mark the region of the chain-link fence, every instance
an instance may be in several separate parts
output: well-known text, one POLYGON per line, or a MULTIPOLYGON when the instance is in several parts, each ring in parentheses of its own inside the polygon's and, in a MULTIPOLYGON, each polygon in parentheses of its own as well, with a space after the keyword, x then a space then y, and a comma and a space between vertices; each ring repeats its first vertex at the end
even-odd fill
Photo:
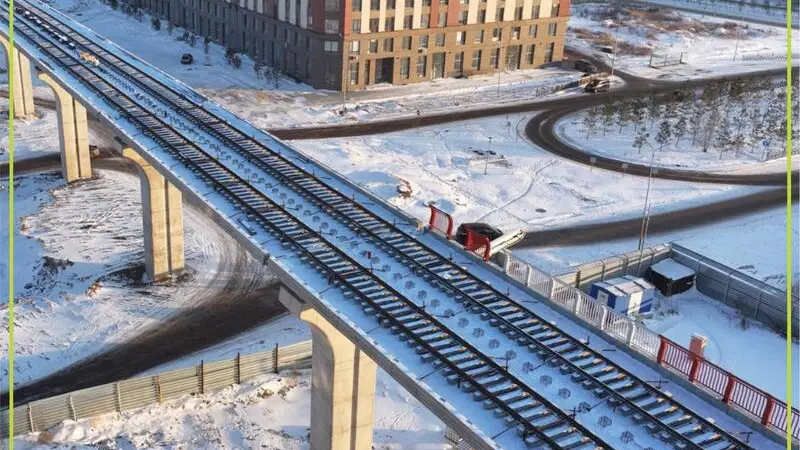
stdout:
MULTIPOLYGON (((232 359, 207 363, 202 361, 198 366, 172 370, 151 376, 135 378, 93 387, 32 402, 14 408, 14 435, 46 430, 65 420, 77 420, 114 412, 121 412, 174 399, 188 394, 200 394, 247 380, 260 375, 286 369, 311 368, 311 340, 279 348, 243 356, 238 355, 232 359)), ((8 409, 0 410, 0 437, 8 438, 8 409)))
MULTIPOLYGON (((710 259, 679 245, 673 244, 670 257, 681 264, 695 270, 697 274, 695 283, 698 291, 740 311, 745 315, 754 319, 778 332, 785 333, 786 329, 786 292, 776 288, 734 269, 710 259)), ((792 295, 793 310, 792 331, 793 335, 797 336, 800 317, 798 313, 798 296, 792 295)))

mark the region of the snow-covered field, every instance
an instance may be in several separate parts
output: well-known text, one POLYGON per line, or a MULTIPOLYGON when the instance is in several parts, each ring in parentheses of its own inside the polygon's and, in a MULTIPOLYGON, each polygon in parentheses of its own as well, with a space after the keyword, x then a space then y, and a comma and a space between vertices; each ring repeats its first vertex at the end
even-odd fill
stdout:
POLYGON ((611 6, 599 3, 573 4, 566 44, 578 49, 594 53, 611 61, 611 55, 599 51, 599 46, 613 46, 616 38, 620 50, 615 63, 616 68, 644 77, 664 79, 682 79, 774 68, 785 67, 786 40, 786 29, 778 26, 761 25, 677 11, 665 8, 649 13, 644 11, 644 7, 623 7, 621 16, 616 16, 611 6), (667 58, 671 60, 683 58, 685 64, 670 66, 656 69, 648 67, 652 55, 654 60, 667 58))
MULTIPOLYGON (((653 318, 645 320, 645 324, 651 329, 688 348, 692 334, 697 334, 708 338, 704 355, 706 359, 728 370, 747 381, 785 401, 787 397, 785 380, 786 366, 786 338, 749 319, 743 319, 741 313, 693 289, 666 299, 658 295, 657 307, 653 318)), ((800 380, 800 347, 795 340, 792 346, 792 380, 800 380)), ((800 404, 800 392, 794 390, 794 404, 800 404)))
MULTIPOLYGON (((674 242, 784 290, 786 275, 785 258, 786 208, 775 208, 724 222, 661 234, 651 234, 647 236, 646 245, 674 242)), ((607 242, 602 245, 587 245, 515 250, 515 255, 522 257, 543 270, 553 273, 565 272, 571 266, 632 251, 637 248, 637 238, 607 242)), ((795 272, 795 285, 800 279, 797 271, 800 266, 798 259, 798 248, 795 244, 793 257, 795 272)), ((798 234, 798 225, 796 219, 800 211, 796 204, 792 210, 793 218, 793 231, 796 241, 798 234)))
MULTIPOLYGON (((17 179, 15 207, 19 225, 15 237, 15 350, 16 354, 15 381, 20 384, 39 378, 88 356, 110 345, 124 342, 143 328, 156 323, 177 309, 192 307, 229 267, 231 250, 237 248, 234 240, 218 229, 208 217, 185 207, 185 237, 188 274, 181 283, 155 286, 137 285, 143 270, 143 242, 139 185, 138 177, 124 173, 97 171, 99 178, 64 187, 61 176, 48 174, 24 176, 17 179)), ((5 333, 0 341, 1 363, 7 367, 8 340, 5 333)), ((7 256, 8 229, 3 227, 3 254, 7 256)), ((7 279, 7 260, 3 257, 0 278, 7 279)), ((8 196, 4 194, 0 200, 0 207, 5 212, 8 207, 8 196)), ((7 383, 7 368, 0 376, 0 384, 7 383)), ((7 320, 5 299, 0 314, 7 320)))
MULTIPOLYGON (((400 208, 425 221, 429 216, 428 203, 432 201, 441 208, 453 214, 456 222, 485 221, 507 231, 522 228, 534 230, 579 223, 615 220, 640 214, 647 188, 647 179, 591 168, 559 158, 532 145, 519 135, 528 116, 513 115, 506 117, 496 117, 372 136, 293 142, 295 147, 331 167, 400 208), (398 186, 407 184, 412 190, 411 196, 406 198, 398 192, 398 186), (478 152, 488 152, 490 146, 495 155, 488 158, 478 152)), ((653 185, 654 212, 681 208, 695 203, 742 195, 758 189, 657 180, 653 185)))
MULTIPOLYGON (((45 433, 17 438, 14 443, 19 450, 46 448, 84 450, 104 444, 120 450, 154 448, 215 450, 220 449, 309 449, 311 381, 310 370, 263 375, 235 386, 200 396, 187 396, 180 399, 120 414, 115 413, 77 421, 67 421, 45 433)), ((410 449, 429 450, 450 448, 444 438, 444 425, 383 372, 379 372, 375 400, 374 449, 410 449)))

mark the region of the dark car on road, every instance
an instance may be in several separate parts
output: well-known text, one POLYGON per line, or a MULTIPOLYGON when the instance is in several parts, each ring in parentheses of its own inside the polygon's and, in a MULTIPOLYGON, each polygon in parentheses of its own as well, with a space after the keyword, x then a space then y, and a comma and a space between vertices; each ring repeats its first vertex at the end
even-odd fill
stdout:
POLYGON ((181 58, 181 64, 188 65, 188 64, 192 64, 193 60, 193 56, 192 55, 187 53, 188 54, 183 54, 181 58))
POLYGON ((598 92, 604 92, 610 90, 610 80, 606 79, 594 79, 589 82, 585 87, 585 92, 595 93, 598 92))
POLYGON ((588 73, 593 74, 598 72, 597 66, 586 60, 583 59, 575 61, 574 68, 579 71, 588 73))
POLYGON ((455 240, 462 245, 466 242, 467 230, 470 230, 474 233, 487 237, 492 241, 503 235, 503 232, 496 228, 484 223, 464 223, 459 226, 456 233, 455 240))

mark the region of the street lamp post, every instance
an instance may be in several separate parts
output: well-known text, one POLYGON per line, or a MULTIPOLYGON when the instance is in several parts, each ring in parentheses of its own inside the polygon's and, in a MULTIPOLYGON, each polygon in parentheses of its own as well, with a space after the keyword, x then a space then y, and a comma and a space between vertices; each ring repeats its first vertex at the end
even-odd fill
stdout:
POLYGON ((490 153, 491 153, 492 141, 493 138, 490 136, 488 137, 489 143, 489 147, 486 155, 484 175, 487 175, 488 171, 488 165, 490 153))

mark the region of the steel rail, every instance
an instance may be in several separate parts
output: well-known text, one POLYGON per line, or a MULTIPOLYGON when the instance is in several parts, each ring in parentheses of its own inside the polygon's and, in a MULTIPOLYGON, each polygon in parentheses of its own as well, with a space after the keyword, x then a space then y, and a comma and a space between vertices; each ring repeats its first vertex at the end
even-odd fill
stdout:
MULTIPOLYGON (((152 137, 186 165, 195 167, 208 178, 213 180, 213 176, 208 173, 210 169, 203 169, 196 161, 186 156, 188 149, 177 149, 178 145, 188 146, 194 152, 204 154, 203 161, 215 165, 215 169, 238 181, 236 188, 246 191, 247 195, 256 197, 286 215, 285 219, 293 221, 295 226, 304 229, 300 236, 313 236, 315 244, 322 244, 357 270, 359 274, 367 274, 367 269, 345 254, 264 194, 254 189, 238 176, 217 162, 208 154, 160 119, 151 114, 144 113, 137 117, 130 113, 130 105, 119 101, 110 95, 109 91, 113 90, 128 103, 135 105, 135 101, 118 89, 112 87, 106 81, 94 74, 97 80, 89 80, 81 71, 93 74, 90 70, 59 48, 51 44, 50 48, 58 50, 60 54, 55 54, 40 43, 36 42, 40 49, 49 53, 59 59, 72 59, 79 70, 68 66, 68 70, 102 98, 111 99, 116 105, 115 109, 125 115, 128 120, 144 133, 152 137), (179 144, 170 142, 152 130, 155 126, 144 122, 144 117, 170 131, 179 144), (108 89, 100 88, 97 84, 106 85, 108 89)), ((375 303, 355 286, 311 252, 285 231, 286 224, 276 225, 245 200, 240 198, 246 194, 237 193, 227 184, 214 180, 215 184, 229 194, 229 199, 250 210, 255 216, 260 217, 259 223, 271 229, 276 234, 290 241, 308 257, 313 259, 322 268, 348 285, 353 293, 357 294, 374 308, 381 310, 388 319, 408 334, 451 369, 479 390, 498 407, 503 409, 525 427, 525 433, 531 433, 555 448, 561 447, 535 426, 529 423, 490 391, 463 371, 424 340, 416 336, 395 317, 375 303)), ((457 342, 473 354, 473 358, 479 359, 493 370, 508 378, 511 383, 544 405, 566 422, 578 428, 578 424, 557 407, 539 395, 459 336, 440 323, 415 304, 384 283, 373 274, 368 274, 374 283, 380 286, 417 313, 426 321, 448 334, 447 338, 457 342)), ((595 441, 603 448, 611 448, 586 429, 585 437, 595 441)), ((33 27, 29 27, 32 31, 37 32, 33 27)), ((52 40, 45 36, 46 41, 52 40)))

